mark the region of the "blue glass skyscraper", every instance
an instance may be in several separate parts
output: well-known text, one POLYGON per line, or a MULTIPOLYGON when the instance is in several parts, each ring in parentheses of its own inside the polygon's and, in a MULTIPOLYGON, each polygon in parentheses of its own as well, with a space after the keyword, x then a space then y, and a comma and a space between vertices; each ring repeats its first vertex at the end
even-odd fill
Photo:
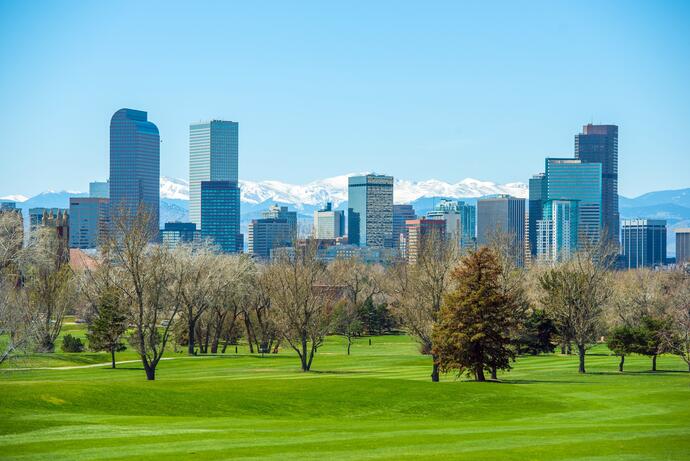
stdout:
POLYGON ((384 247, 393 247, 393 177, 389 176, 369 174, 365 176, 351 176, 348 181, 348 242, 355 245, 382 248, 384 247))
POLYGON ((156 125, 147 120, 147 112, 129 109, 120 109, 112 117, 110 125, 110 197, 111 217, 123 212, 130 216, 136 214, 141 208, 146 210, 150 215, 152 229, 158 230, 159 224, 160 174, 160 142, 159 133, 156 125))
POLYGON ((201 234, 202 239, 209 239, 223 252, 230 253, 241 252, 243 247, 243 236, 240 232, 240 190, 235 181, 201 181, 201 219, 202 223, 201 234))
POLYGON ((196 223, 198 228, 204 227, 201 221, 201 181, 227 181, 238 182, 238 123, 230 121, 212 120, 208 121, 190 124, 190 137, 189 141, 190 159, 190 194, 189 211, 190 221, 196 223))

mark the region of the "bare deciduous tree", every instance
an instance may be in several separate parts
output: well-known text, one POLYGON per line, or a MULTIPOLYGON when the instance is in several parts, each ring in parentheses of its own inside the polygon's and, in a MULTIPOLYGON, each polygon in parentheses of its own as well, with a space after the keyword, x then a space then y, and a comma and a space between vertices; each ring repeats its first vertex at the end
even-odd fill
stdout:
MULTIPOLYGON (((388 285, 388 293, 392 299, 392 305, 395 311, 402 321, 404 328, 420 343, 422 354, 432 354, 432 335, 433 329, 437 322, 440 309, 444 298, 449 290, 451 283, 450 275, 453 268, 459 263, 459 249, 454 239, 446 239, 435 231, 426 237, 422 239, 416 262, 412 265, 401 262, 392 266, 387 275, 388 285)), ((433 363, 431 378, 434 382, 439 381, 439 370, 436 358, 432 355, 433 363)))
POLYGON ((267 280, 271 302, 271 308, 275 316, 276 323, 283 339, 296 351, 300 359, 302 371, 310 371, 316 350, 322 345, 325 336, 329 331, 331 308, 334 301, 340 294, 339 288, 332 285, 329 279, 325 264, 317 258, 317 247, 312 241, 298 248, 293 252, 281 252, 276 256, 267 269, 267 280))

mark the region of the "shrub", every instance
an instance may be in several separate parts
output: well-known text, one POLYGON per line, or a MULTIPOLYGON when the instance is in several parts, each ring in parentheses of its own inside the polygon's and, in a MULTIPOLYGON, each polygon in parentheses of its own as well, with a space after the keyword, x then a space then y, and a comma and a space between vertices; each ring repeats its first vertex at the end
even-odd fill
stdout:
POLYGON ((61 348, 63 352, 71 352, 69 353, 78 352, 82 352, 84 349, 84 345, 80 338, 75 337, 70 334, 68 334, 63 337, 63 340, 61 348))

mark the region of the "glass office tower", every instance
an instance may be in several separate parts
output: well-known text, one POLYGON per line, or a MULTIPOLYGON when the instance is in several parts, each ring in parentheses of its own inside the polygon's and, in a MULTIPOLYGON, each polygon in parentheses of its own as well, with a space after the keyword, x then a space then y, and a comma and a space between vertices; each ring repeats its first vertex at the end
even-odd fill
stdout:
POLYGON ((353 176, 349 178, 348 185, 348 242, 355 245, 380 248, 393 246, 393 188, 394 180, 392 176, 370 174, 365 176, 353 176))
POLYGON ((619 241, 619 222, 620 218, 619 211, 618 188, 618 125, 598 125, 588 124, 583 127, 582 133, 575 135, 575 158, 580 159, 584 163, 598 163, 602 165, 602 201, 601 206, 602 226, 608 237, 617 242, 619 241))
POLYGON ((70 222, 69 244, 70 248, 89 249, 96 248, 105 241, 110 224, 110 218, 109 199, 96 197, 71 197, 69 200, 70 206, 69 210, 70 222))
POLYGON ((110 127, 110 207, 111 217, 117 216, 121 211, 132 217, 142 206, 150 215, 152 230, 156 235, 159 227, 160 171, 160 137, 156 125, 147 120, 147 112, 131 109, 120 109, 112 117, 110 127))
POLYGON ((243 236, 240 232, 240 190, 235 181, 201 181, 201 235, 202 239, 208 239, 217 245, 222 252, 231 253, 241 252, 243 248, 243 236))
POLYGON ((212 120, 208 121, 190 124, 190 138, 189 142, 190 162, 190 189, 189 212, 190 221, 196 223, 198 228, 204 228, 201 219, 201 181, 227 181, 238 182, 238 123, 230 121, 212 120))
POLYGON ((522 266, 524 261, 525 217, 525 199, 513 197, 508 195, 500 195, 491 197, 482 198, 477 201, 477 240, 480 245, 487 245, 491 243, 493 238, 498 237, 499 232, 510 236, 512 246, 511 251, 514 255, 514 260, 517 265, 522 266))
POLYGON ((628 219, 622 221, 622 250, 624 265, 629 269, 644 267, 651 268, 660 266, 665 264, 666 259, 667 241, 666 220, 638 219, 628 219))
POLYGON ((544 203, 541 219, 536 222, 537 232, 537 252, 536 256, 538 261, 553 263, 568 259, 577 247, 578 219, 578 202, 574 200, 549 200, 544 203))
POLYGON ((546 202, 552 200, 577 201, 578 205, 577 234, 579 243, 585 243, 582 238, 594 244, 599 241, 602 228, 601 202, 602 198, 602 166, 598 163, 585 163, 576 159, 547 158, 545 164, 545 171, 543 194, 542 201, 546 202))

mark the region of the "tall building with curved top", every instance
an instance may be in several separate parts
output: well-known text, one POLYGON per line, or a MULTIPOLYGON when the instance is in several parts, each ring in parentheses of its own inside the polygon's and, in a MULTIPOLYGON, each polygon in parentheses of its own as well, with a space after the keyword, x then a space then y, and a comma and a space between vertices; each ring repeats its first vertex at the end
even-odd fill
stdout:
POLYGON ((124 108, 117 111, 111 118, 110 131, 110 206, 112 218, 123 211, 131 215, 135 214, 142 207, 146 209, 151 216, 151 227, 158 230, 159 222, 160 179, 160 140, 158 128, 151 122, 147 120, 147 112, 124 108))

